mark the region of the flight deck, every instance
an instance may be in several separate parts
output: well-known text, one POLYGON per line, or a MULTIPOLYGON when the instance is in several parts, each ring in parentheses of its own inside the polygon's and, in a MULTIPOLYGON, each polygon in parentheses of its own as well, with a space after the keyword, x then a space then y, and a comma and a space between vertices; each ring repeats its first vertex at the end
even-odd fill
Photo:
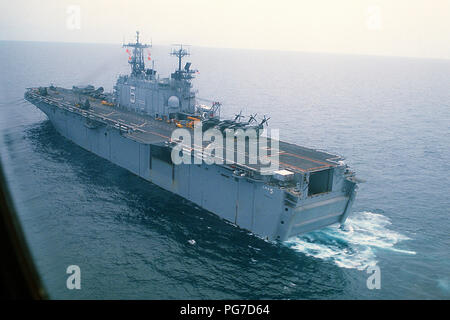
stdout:
MULTIPOLYGON (((153 117, 143 114, 139 114, 114 106, 103 104, 101 100, 93 98, 83 94, 75 93, 73 90, 57 87, 52 90, 48 90, 46 96, 39 95, 36 88, 29 90, 31 95, 46 102, 50 102, 57 107, 65 109, 71 112, 79 113, 92 122, 108 123, 122 130, 125 135, 134 140, 144 143, 151 144, 162 143, 171 140, 171 134, 177 127, 175 123, 168 123, 162 120, 157 120, 153 117), (83 110, 80 106, 87 98, 91 107, 87 110, 83 110)), ((271 140, 268 138, 268 146, 267 155, 273 155, 278 152, 280 170, 287 169, 296 172, 311 172, 336 166, 341 158, 335 155, 285 142, 279 140, 279 148, 276 150, 271 147, 271 140)), ((246 167, 258 171, 263 167, 259 164, 248 164, 248 155, 246 152, 246 167)), ((207 146, 209 142, 204 142, 203 148, 207 146)))

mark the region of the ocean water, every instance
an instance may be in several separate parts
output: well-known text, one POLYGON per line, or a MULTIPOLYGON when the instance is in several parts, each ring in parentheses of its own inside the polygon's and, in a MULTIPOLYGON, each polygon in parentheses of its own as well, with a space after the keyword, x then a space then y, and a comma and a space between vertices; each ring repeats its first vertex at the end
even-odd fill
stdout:
MULTIPOLYGON (((190 60, 200 72, 194 82, 200 97, 223 102, 222 116, 227 117, 240 111, 271 116, 270 128, 279 128, 283 140, 340 154, 365 182, 361 185, 345 232, 333 226, 279 243, 266 242, 204 210, 80 148, 58 134, 44 114, 22 98, 26 87, 53 84, 65 87, 90 83, 110 91, 118 74, 128 72, 127 55, 119 45, 68 44, 21 42, 0 42, 0 156, 27 240, 46 288, 53 299, 101 299, 110 298, 145 299, 450 299, 450 178, 450 60, 442 60, 203 48, 192 47, 190 60), (81 267, 81 290, 68 290, 66 268, 74 264, 81 267), (370 290, 367 286, 367 266, 380 266, 382 288, 370 290)), ((155 46, 152 51, 156 69, 163 75, 168 75, 177 63, 168 55, 169 47, 155 46)))

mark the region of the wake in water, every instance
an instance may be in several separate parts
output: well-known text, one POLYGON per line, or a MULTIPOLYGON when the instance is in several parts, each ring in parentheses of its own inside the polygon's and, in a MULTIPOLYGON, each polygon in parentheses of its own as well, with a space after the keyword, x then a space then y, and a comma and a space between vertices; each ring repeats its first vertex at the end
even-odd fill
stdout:
POLYGON ((368 266, 377 264, 376 251, 380 249, 393 251, 405 254, 417 254, 413 251, 402 250, 394 247, 399 241, 410 240, 410 238, 396 232, 387 228, 391 223, 389 219, 383 215, 370 212, 358 212, 346 220, 346 232, 335 226, 326 228, 319 231, 309 233, 305 235, 292 238, 284 242, 291 248, 307 255, 326 260, 332 261, 340 267, 363 270, 368 266))

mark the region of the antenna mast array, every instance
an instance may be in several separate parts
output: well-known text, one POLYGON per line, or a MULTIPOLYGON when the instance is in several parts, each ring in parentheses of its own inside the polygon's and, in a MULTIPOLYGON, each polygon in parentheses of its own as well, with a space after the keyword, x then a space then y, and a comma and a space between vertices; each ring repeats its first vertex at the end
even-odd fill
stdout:
POLYGON ((182 60, 185 56, 189 56, 190 54, 188 50, 184 48, 182 44, 173 44, 178 48, 173 48, 171 53, 169 54, 178 58, 178 70, 177 70, 172 74, 172 78, 176 79, 177 80, 188 80, 188 81, 195 77, 192 75, 198 71, 196 70, 192 70, 190 69, 191 63, 189 62, 188 61, 182 70, 182 60))
POLYGON ((150 48, 151 46, 152 45, 142 44, 139 41, 139 31, 136 31, 136 43, 133 43, 123 44, 123 47, 132 48, 133 48, 133 53, 131 57, 130 55, 129 61, 128 61, 131 66, 131 73, 136 76, 138 76, 145 73, 144 50, 146 48, 150 48))

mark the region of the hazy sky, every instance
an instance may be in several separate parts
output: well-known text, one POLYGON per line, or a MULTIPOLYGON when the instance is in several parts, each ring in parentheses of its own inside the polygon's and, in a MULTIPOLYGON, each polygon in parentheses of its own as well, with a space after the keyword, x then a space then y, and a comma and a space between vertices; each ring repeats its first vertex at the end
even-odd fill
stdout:
POLYGON ((152 39, 154 44, 185 43, 200 46, 330 52, 425 57, 450 58, 450 0, 270 0, 128 0, 124 1, 102 0, 18 0, 8 1, 2 0, 0 4, 0 40, 13 40, 122 43, 123 37, 130 41, 136 29, 140 30, 145 41, 152 39))

